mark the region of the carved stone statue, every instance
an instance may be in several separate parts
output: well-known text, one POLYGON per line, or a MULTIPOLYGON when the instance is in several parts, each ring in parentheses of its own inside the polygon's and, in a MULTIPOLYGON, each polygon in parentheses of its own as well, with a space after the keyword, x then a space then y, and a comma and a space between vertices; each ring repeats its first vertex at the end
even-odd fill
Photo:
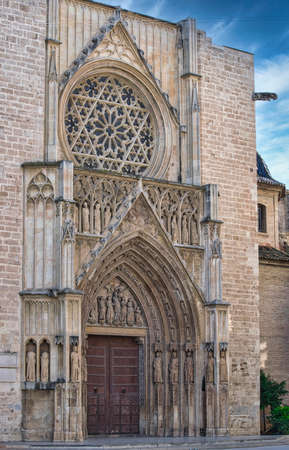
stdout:
POLYGON ((136 326, 142 326, 143 324, 142 320, 141 309, 138 307, 136 307, 135 312, 135 322, 136 326))
POLYGON ((79 230, 79 212, 78 207, 75 203, 74 210, 74 226, 75 232, 78 232, 79 230))
POLYGON ((99 315, 98 320, 99 318, 99 323, 102 324, 105 322, 106 316, 106 301, 105 297, 101 297, 103 296, 99 297, 98 296, 99 311, 99 315))
POLYGON ((109 206, 107 205, 105 209, 105 215, 104 217, 105 227, 107 227, 111 219, 111 212, 109 206))
POLYGON ((82 210, 82 225, 83 231, 84 233, 88 233, 90 231, 89 214, 89 210, 88 206, 86 202, 84 202, 82 210))
POLYGON ((226 351, 223 351, 223 349, 220 353, 220 382, 223 383, 227 383, 228 381, 227 360, 226 362, 226 351))
POLYGON ((96 324, 97 322, 97 314, 96 305, 93 305, 89 313, 88 319, 88 323, 92 324, 96 324))
POLYGON ((177 219, 175 214, 174 213, 171 223, 171 233, 173 242, 176 243, 178 242, 178 232, 177 219))
POLYGON ((212 351, 209 351, 208 354, 208 359, 207 368, 206 379, 207 383, 214 383, 214 355, 212 351))
POLYGON ((108 296, 106 302, 106 322, 109 326, 110 325, 113 323, 114 317, 114 311, 111 298, 112 297, 108 296))
POLYGON ((188 223, 186 215, 183 215, 182 220, 182 227, 183 243, 185 244, 189 244, 189 238, 188 227, 188 223))
POLYGON ((41 382, 46 383, 49 381, 49 355, 46 351, 42 353, 41 358, 41 382))
POLYGON ((184 374, 185 382, 186 384, 190 384, 194 383, 194 365, 193 361, 192 352, 188 352, 186 356, 184 367, 184 374))
POLYGON ((129 299, 127 305, 127 325, 131 326, 133 325, 135 320, 134 307, 133 303, 131 299, 129 299))
POLYGON ((121 302, 121 317, 120 319, 122 324, 126 324, 127 316, 127 303, 126 299, 123 298, 121 302))
POLYGON ((74 346, 76 347, 73 347, 73 351, 71 353, 71 380, 72 382, 76 382, 79 381, 80 362, 79 357, 78 347, 74 346))
POLYGON ((163 383, 163 379, 162 364, 161 352, 157 351, 155 355, 155 358, 153 364, 154 376, 153 381, 154 379, 154 383, 163 383))
POLYGON ((118 325, 120 321, 121 309, 121 305, 119 295, 114 293, 113 296, 114 315, 114 324, 117 325, 118 325))
POLYGON ((96 203, 94 207, 94 233, 97 234, 101 234, 101 225, 100 208, 100 204, 98 203, 96 203))
POLYGON ((192 242, 194 243, 198 243, 199 241, 199 235, 198 222, 195 214, 193 214, 191 220, 192 238, 192 242))
POLYGON ((26 370, 26 381, 33 382, 37 381, 36 380, 36 373, 35 368, 36 356, 34 351, 29 351, 27 352, 26 361, 26 365, 27 363, 26 370))
POLYGON ((179 364, 177 354, 178 353, 174 350, 173 349, 170 362, 169 369, 170 383, 173 384, 178 384, 178 378, 179 364))

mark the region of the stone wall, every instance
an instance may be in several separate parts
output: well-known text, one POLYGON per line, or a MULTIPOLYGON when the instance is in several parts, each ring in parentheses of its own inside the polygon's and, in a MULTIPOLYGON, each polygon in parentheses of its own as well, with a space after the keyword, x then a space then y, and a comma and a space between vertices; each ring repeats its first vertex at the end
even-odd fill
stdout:
POLYGON ((279 246, 279 241, 278 218, 278 207, 279 201, 280 191, 279 187, 275 188, 271 186, 267 188, 258 186, 258 202, 266 207, 266 232, 262 232, 258 233, 258 241, 259 245, 269 245, 278 248, 279 246))
POLYGON ((0 25, 3 37, 0 41, 1 68, 0 79, 1 87, 0 100, 0 176, 1 180, 0 207, 1 224, 0 233, 1 262, 0 279, 1 292, 0 305, 0 440, 20 439, 21 419, 21 407, 19 342, 20 336, 20 301, 18 293, 22 288, 22 232, 23 228, 22 215, 23 208, 22 175, 21 162, 43 159, 45 50, 46 15, 46 0, 1 0, 0 5, 0 25))
MULTIPOLYGON (((289 391, 289 366, 288 351, 289 333, 288 320, 289 298, 289 265, 265 264, 260 263, 260 341, 261 367, 275 380, 279 382, 286 380, 287 383, 286 387, 289 391)), ((289 395, 284 400, 288 405, 289 395)))
POLYGON ((257 220, 256 209, 257 197, 256 174, 255 117, 254 105, 251 98, 254 87, 253 55, 229 48, 213 46, 204 33, 200 32, 198 37, 200 86, 201 128, 201 163, 202 183, 217 183, 219 191, 219 218, 224 221, 222 228, 223 256, 222 264, 223 270, 223 299, 231 304, 230 313, 230 327, 229 350, 231 365, 230 411, 231 415, 231 433, 237 434, 259 433, 259 322, 258 299, 258 259, 256 238, 257 220))

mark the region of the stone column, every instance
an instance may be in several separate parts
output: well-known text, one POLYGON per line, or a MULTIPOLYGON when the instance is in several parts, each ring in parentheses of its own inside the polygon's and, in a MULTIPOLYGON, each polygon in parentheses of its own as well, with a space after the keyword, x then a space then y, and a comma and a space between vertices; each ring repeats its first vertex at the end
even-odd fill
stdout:
POLYGON ((69 161, 62 161, 60 165, 59 176, 59 195, 56 201, 57 208, 56 211, 56 232, 57 262, 57 280, 58 284, 61 289, 74 289, 74 258, 75 236, 74 213, 75 203, 73 199, 73 163, 69 161))
POLYGON ((200 174, 200 111, 198 99, 198 85, 201 77, 197 73, 197 35, 196 24, 194 19, 189 18, 179 23, 180 29, 179 50, 181 63, 179 68, 181 77, 180 85, 181 95, 180 110, 181 130, 181 153, 180 157, 181 169, 181 182, 190 184, 199 185, 201 181, 200 174))
POLYGON ((54 161, 57 159, 57 153, 58 135, 57 131, 58 123, 58 82, 57 59, 60 42, 58 39, 58 0, 48 0, 48 13, 46 47, 46 84, 45 107, 45 160, 54 161))
POLYGON ((228 378, 227 361, 228 357, 227 353, 228 347, 228 310, 229 304, 224 302, 213 302, 206 305, 206 334, 207 342, 205 343, 206 361, 206 366, 205 371, 206 375, 206 435, 210 436, 227 434, 228 430, 228 378))

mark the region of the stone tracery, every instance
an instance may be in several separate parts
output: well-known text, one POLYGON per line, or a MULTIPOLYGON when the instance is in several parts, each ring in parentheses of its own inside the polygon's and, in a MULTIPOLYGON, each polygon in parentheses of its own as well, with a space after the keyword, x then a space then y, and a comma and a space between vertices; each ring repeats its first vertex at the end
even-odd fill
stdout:
POLYGON ((133 84, 118 76, 102 75, 94 75, 79 82, 72 91, 67 103, 64 121, 68 145, 78 164, 83 167, 102 169, 120 172, 124 174, 139 175, 144 173, 148 168, 154 156, 156 144, 154 118, 147 102, 133 84))

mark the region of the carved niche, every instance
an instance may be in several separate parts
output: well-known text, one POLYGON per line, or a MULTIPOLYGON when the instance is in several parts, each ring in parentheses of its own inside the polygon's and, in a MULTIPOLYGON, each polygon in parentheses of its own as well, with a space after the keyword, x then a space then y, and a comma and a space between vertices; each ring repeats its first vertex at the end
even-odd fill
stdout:
POLYGON ((200 243, 200 233, 199 226, 201 210, 201 192, 197 190, 188 190, 166 187, 155 184, 144 184, 144 191, 148 199, 162 223, 167 232, 169 233, 174 244, 193 245, 200 243))
POLYGON ((27 188, 26 198, 25 231, 25 288, 44 287, 53 287, 54 277, 53 258, 54 246, 53 240, 55 224, 54 225, 55 210, 53 185, 47 176, 44 173, 40 172, 32 178, 27 188))
POLYGON ((90 306, 87 322, 88 325, 124 327, 136 327, 141 328, 145 327, 142 314, 142 311, 138 303, 133 294, 126 284, 118 280, 111 283, 100 291, 100 292, 90 306))
POLYGON ((27 342, 26 347, 26 353, 25 351, 26 359, 25 363, 26 369, 25 374, 25 378, 27 382, 36 382, 37 377, 36 372, 37 362, 36 357, 37 359, 37 346, 35 341, 31 339, 27 342))
POLYGON ((43 383, 48 383, 50 380, 50 345, 49 340, 45 339, 41 342, 40 347, 40 381, 43 383))

